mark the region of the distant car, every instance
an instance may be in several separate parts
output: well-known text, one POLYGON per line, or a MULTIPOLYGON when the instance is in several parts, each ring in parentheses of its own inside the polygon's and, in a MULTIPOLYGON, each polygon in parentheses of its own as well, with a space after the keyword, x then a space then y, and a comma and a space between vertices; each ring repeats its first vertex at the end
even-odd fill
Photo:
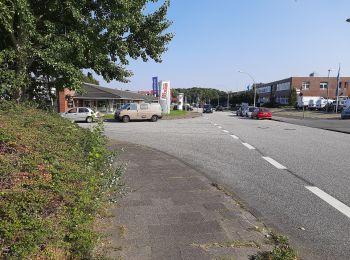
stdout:
POLYGON ((241 109, 240 116, 245 117, 249 108, 247 105, 246 107, 244 107, 241 109))
POLYGON ((245 110, 245 116, 251 118, 252 117, 252 113, 254 112, 257 107, 250 106, 252 107, 247 107, 249 108, 245 110))
POLYGON ((75 108, 70 108, 70 109, 63 113, 60 113, 61 116, 68 119, 72 121, 84 121, 88 123, 94 122, 92 121, 99 116, 99 112, 95 113, 96 112, 92 109, 87 107, 73 107, 75 108))
POLYGON ((218 111, 223 111, 224 110, 222 106, 218 105, 215 110, 218 111))
POLYGON ((236 116, 239 116, 241 112, 242 107, 238 107, 238 109, 236 111, 236 116))
POLYGON ((206 105, 203 106, 203 113, 213 113, 213 109, 211 105, 206 104, 206 105))
POLYGON ((270 111, 266 108, 256 108, 252 113, 251 118, 260 119, 272 119, 272 112, 270 111))
POLYGON ((349 107, 345 109, 341 112, 341 119, 350 119, 350 107, 349 107))
POLYGON ((193 111, 193 107, 188 104, 183 106, 183 110, 189 111, 193 111))

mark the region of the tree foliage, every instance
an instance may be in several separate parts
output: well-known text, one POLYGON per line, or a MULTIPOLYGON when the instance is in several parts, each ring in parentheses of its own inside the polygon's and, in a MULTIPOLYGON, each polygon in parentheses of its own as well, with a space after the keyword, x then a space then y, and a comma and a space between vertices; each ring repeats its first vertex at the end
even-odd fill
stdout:
POLYGON ((54 0, 0 0, 0 97, 5 98, 22 100, 32 98, 37 88, 49 89, 54 88, 58 90, 67 87, 71 89, 79 89, 83 78, 82 69, 91 69, 107 81, 116 80, 126 83, 132 74, 126 67, 129 63, 129 59, 141 59, 145 61, 151 59, 161 63, 161 54, 167 50, 167 46, 174 35, 166 32, 171 23, 166 17, 169 6, 169 0, 159 3, 160 7, 153 12, 147 12, 149 5, 163 0, 91 0, 87 1, 75 0, 58 1, 54 0))

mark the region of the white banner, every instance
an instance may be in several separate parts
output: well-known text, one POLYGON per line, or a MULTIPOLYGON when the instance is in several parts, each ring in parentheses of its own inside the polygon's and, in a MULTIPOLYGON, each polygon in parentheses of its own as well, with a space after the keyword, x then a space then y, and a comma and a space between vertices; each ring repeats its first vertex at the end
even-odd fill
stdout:
POLYGON ((159 101, 162 109, 162 113, 167 114, 171 113, 170 112, 170 81, 161 81, 160 84, 160 88, 159 101))

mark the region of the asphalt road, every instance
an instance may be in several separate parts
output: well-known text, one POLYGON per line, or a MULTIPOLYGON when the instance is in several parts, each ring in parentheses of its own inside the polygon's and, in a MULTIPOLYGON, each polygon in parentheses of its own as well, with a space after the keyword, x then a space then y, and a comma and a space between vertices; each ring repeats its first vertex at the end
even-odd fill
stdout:
POLYGON ((196 119, 160 121, 156 123, 146 122, 131 122, 126 124, 114 122, 105 123, 105 133, 111 138, 146 145, 173 155, 196 167, 212 180, 221 184, 234 193, 263 221, 289 237, 303 259, 350 259, 350 164, 349 159, 350 135, 274 121, 261 121, 239 118, 227 112, 216 112, 196 119))

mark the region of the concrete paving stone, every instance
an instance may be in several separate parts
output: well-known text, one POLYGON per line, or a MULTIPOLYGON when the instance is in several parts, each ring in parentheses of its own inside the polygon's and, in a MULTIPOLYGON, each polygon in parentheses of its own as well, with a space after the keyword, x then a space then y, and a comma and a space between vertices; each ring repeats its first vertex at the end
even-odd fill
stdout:
POLYGON ((150 236, 151 238, 158 237, 165 237, 170 236, 173 232, 173 225, 149 225, 148 227, 150 236))
POLYGON ((188 246, 181 248, 181 253, 182 259, 187 260, 211 260, 212 258, 208 253, 201 249, 197 247, 197 248, 191 246, 188 246))
POLYGON ((219 203, 204 203, 203 206, 207 209, 213 211, 223 210, 228 209, 223 205, 225 204, 219 203))
POLYGON ((124 258, 122 259, 129 260, 152 260, 152 251, 150 246, 146 246, 144 247, 138 248, 135 250, 130 251, 130 253, 124 258))
POLYGON ((153 248, 152 246, 152 259, 163 260, 181 260, 181 253, 180 248, 176 247, 172 246, 174 247, 161 248, 157 247, 158 248, 153 248))
POLYGON ((210 233, 220 232, 223 230, 217 221, 208 221, 210 222, 192 223, 182 223, 179 225, 171 225, 173 229, 175 234, 191 234, 210 233))
POLYGON ((197 223, 204 222, 204 218, 200 212, 191 212, 187 213, 180 213, 179 216, 179 220, 180 224, 185 223, 197 223))
POLYGON ((152 205, 152 201, 148 199, 144 200, 134 200, 128 199, 122 203, 124 207, 129 207, 146 206, 150 206, 152 205))
POLYGON ((224 232, 213 232, 211 233, 187 233, 183 234, 183 233, 174 234, 174 237, 177 244, 182 245, 203 244, 204 244, 221 241, 226 241, 230 240, 226 233, 224 232))

